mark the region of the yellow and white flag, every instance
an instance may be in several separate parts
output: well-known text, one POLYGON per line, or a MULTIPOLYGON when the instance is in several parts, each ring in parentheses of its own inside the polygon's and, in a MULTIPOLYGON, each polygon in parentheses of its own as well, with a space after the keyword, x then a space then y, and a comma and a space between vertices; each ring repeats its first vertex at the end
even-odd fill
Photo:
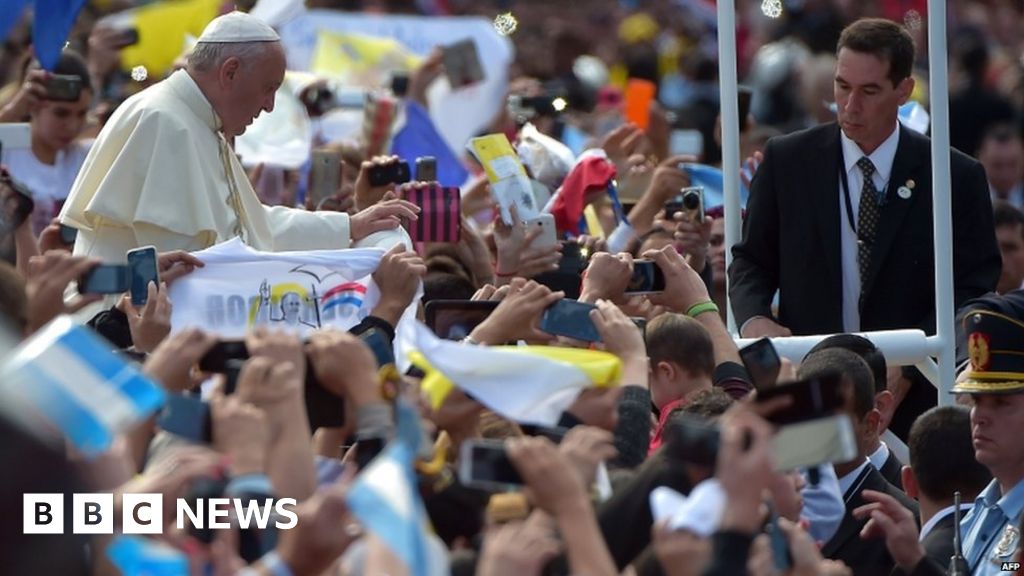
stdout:
POLYGON ((399 330, 395 345, 398 355, 426 372, 421 387, 427 394, 434 409, 439 408, 453 387, 457 387, 492 411, 516 422, 554 427, 563 413, 586 387, 611 387, 619 384, 622 363, 616 355, 601 351, 542 346, 476 346, 440 339, 421 322, 406 322, 399 330))

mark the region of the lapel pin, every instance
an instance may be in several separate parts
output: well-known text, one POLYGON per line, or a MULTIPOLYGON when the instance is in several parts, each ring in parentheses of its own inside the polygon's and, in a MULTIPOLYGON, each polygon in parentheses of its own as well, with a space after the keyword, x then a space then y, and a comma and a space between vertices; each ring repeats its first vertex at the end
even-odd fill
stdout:
POLYGON ((910 198, 912 194, 912 190, 916 184, 913 179, 907 181, 905 185, 898 188, 897 193, 900 198, 906 200, 910 198))

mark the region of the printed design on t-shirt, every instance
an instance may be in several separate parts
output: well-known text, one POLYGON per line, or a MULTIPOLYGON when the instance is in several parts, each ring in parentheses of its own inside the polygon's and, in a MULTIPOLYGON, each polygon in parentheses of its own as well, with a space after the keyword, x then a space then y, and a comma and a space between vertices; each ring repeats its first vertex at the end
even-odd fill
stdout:
POLYGON ((363 303, 368 286, 358 282, 347 281, 341 273, 323 266, 313 265, 303 265, 290 269, 285 278, 278 277, 273 284, 265 277, 260 285, 258 298, 252 299, 248 325, 269 325, 275 327, 307 327, 317 329, 335 318, 357 314, 363 303))

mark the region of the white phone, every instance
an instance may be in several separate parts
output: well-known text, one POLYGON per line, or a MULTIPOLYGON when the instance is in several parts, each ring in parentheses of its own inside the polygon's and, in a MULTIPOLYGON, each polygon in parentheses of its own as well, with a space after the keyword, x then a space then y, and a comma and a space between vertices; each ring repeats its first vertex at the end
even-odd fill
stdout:
POLYGON ((526 221, 527 231, 537 228, 541 230, 540 235, 533 240, 532 247, 552 247, 558 245, 557 233, 554 216, 550 214, 542 214, 526 221))

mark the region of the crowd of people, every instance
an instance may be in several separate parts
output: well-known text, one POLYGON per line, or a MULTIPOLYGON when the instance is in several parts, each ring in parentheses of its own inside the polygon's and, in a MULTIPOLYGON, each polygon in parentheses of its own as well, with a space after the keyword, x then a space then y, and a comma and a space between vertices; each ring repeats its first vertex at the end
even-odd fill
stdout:
MULTIPOLYGON (((312 149, 335 153, 337 181, 318 197, 312 168, 248 164, 235 145, 259 116, 274 113, 291 61, 280 31, 240 8, 214 17, 170 69, 135 77, 121 66, 120 52, 138 40, 103 18, 142 2, 87 2, 55 67, 44 69, 32 49, 29 16, 10 30, 0 60, 1 88, 0 320, 14 345, 40 343, 42 334, 67 318, 93 332, 172 398, 201 402, 209 416, 206 438, 186 438, 159 412, 122 426, 102 453, 88 455, 61 434, 62 424, 23 413, 7 383, 0 387, 2 506, 10 520, 0 530, 4 574, 156 574, 124 566, 119 513, 112 534, 23 534, 23 494, 112 493, 116 511, 135 493, 163 494, 163 533, 144 540, 185 563, 176 574, 355 575, 412 574, 760 575, 1023 574, 1024 485, 1024 262, 1024 7, 1006 0, 949 1, 951 178, 955 310, 935 309, 930 148, 927 130, 904 121, 908 103, 927 109, 926 2, 921 0, 737 2, 738 69, 752 99, 740 135, 721 133, 713 1, 597 0, 572 8, 557 2, 307 0, 307 8, 387 14, 516 17, 505 104, 480 134, 504 135, 518 152, 546 219, 522 219, 485 160, 432 138, 440 178, 380 179, 417 158, 400 158, 366 130, 342 141, 313 141, 312 149), (279 253, 374 257, 365 303, 345 331, 329 325, 318 300, 296 285, 256 281, 243 357, 233 368, 199 368, 227 340, 212 326, 174 325, 175 311, 199 301, 170 298, 176 287, 224 264, 203 251, 237 239, 262 258, 279 253), (939 314, 956 314, 958 373, 950 403, 916 367, 893 365, 863 332, 913 328, 932 334, 939 314), (294 529, 200 531, 175 526, 174 501, 198 497, 296 499, 294 529), (391 511, 367 509, 358 483, 402 447, 410 422, 421 437, 409 466, 416 487, 400 510, 426 516, 408 533, 380 529, 391 511), (720 166, 722 145, 739 146, 744 161, 744 232, 727 268, 723 210, 703 174, 720 166), (127 252, 154 246, 159 281, 128 293, 91 293, 79 280, 103 264, 125 264, 127 252), (413 237, 419 220, 441 218, 420 200, 452 171, 462 175, 456 239, 447 243, 413 237), (735 338, 823 336, 804 358, 783 358, 766 377, 735 338), (516 479, 476 483, 470 460, 481 440, 492 440, 516 479), (432 302, 483 314, 437 333, 443 345, 418 334, 432 302), (504 373, 487 363, 512 347, 571 366, 546 375, 521 360, 504 373), (629 118, 635 80, 655 87, 640 126, 629 118), (551 311, 571 300, 586 310, 560 325, 551 311), (519 389, 495 391, 467 366, 519 389), (555 416, 525 407, 529 389, 555 416), (704 193, 696 208, 682 194, 695 186, 704 193), (566 373, 586 382, 566 397, 566 373), (7 136, 27 122, 25 146, 7 136), (726 327, 726 306, 732 307, 739 335, 726 327), (429 353, 455 346, 447 360, 429 353)), ((413 115, 431 106, 428 89, 446 73, 441 48, 419 59, 400 85, 365 87, 413 115)), ((307 120, 323 117, 339 103, 324 77, 295 89, 307 120)), ((375 489, 395 496, 402 488, 382 481, 375 489)))

